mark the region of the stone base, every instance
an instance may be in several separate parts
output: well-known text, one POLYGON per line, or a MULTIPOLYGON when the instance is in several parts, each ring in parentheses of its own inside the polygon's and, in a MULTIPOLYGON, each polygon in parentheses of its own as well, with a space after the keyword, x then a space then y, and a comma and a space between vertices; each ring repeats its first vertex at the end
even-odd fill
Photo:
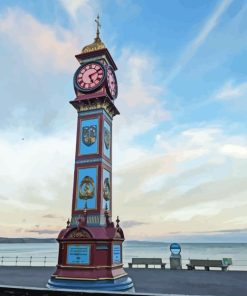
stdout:
POLYGON ((88 290, 109 291, 114 291, 131 292, 135 292, 134 286, 133 282, 131 278, 127 276, 125 276, 120 278, 111 280, 81 280, 63 279, 59 279, 55 277, 51 277, 48 282, 47 287, 53 289, 57 289, 82 290, 88 290))

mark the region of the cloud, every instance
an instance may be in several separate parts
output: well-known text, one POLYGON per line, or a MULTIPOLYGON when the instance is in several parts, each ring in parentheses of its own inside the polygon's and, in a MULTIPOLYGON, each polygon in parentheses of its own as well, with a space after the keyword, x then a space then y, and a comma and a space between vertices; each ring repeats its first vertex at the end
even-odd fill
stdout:
MULTIPOLYGON (((119 96, 122 100, 128 107, 132 109, 138 107, 149 105, 153 105, 161 93, 164 93, 164 87, 160 84, 158 85, 153 75, 153 71, 155 67, 156 62, 149 54, 131 50, 131 49, 126 48, 123 49, 120 57, 117 62, 119 66, 118 76, 120 83, 119 87, 120 91, 119 96)), ((159 74, 156 69, 156 76, 160 75, 159 74)))
POLYGON ((204 25, 197 36, 187 45, 182 54, 179 58, 175 65, 170 72, 166 80, 166 84, 170 83, 183 69, 189 62, 197 52, 199 48, 200 48, 207 38, 210 33, 212 32, 219 22, 221 17, 228 8, 232 2, 232 0, 224 0, 219 3, 219 4, 215 9, 212 14, 206 21, 204 25))
POLYGON ((125 228, 123 229, 127 228, 131 228, 134 227, 141 225, 147 224, 147 222, 142 222, 134 220, 124 220, 122 224, 121 222, 121 227, 125 228))
POLYGON ((242 228, 244 229, 229 229, 219 230, 213 231, 217 233, 219 232, 224 233, 236 233, 243 232, 247 232, 247 228, 242 228))
MULTIPOLYGON (((117 166, 121 166, 124 163, 131 163, 140 157, 145 155, 146 151, 138 145, 138 138, 151 132, 161 124, 169 120, 170 120, 170 113, 166 106, 166 101, 164 96, 165 90, 164 86, 160 84, 157 84, 157 80, 150 74, 152 69, 155 68, 156 62, 149 53, 135 51, 130 48, 125 48, 122 51, 120 56, 117 61, 119 68, 118 72, 117 72, 119 84, 119 97, 116 101, 116 106, 120 111, 121 115, 114 120, 114 144, 113 161, 117 166)), ((157 71, 156 75, 161 75, 157 71)))
POLYGON ((46 24, 41 22, 25 11, 16 7, 6 9, 2 14, 0 20, 0 40, 8 43, 11 49, 18 48, 18 55, 26 60, 26 64, 32 71, 35 66, 35 69, 43 72, 52 71, 63 73, 70 73, 75 69, 76 61, 74 57, 75 53, 79 53, 83 44, 85 45, 92 42, 95 34, 95 24, 93 21, 97 14, 101 11, 100 6, 97 1, 77 0, 72 1, 62 0, 60 2, 67 13, 72 24, 72 30, 70 30, 58 25, 55 19, 53 24, 46 24))
POLYGON ((232 110, 245 111, 247 110, 247 103, 246 99, 247 95, 247 82, 245 81, 241 83, 237 84, 236 83, 234 84, 233 80, 229 80, 211 96, 215 97, 214 98, 220 102, 222 102, 230 104, 232 110))
POLYGON ((9 131, 8 133, 0 132, 0 152, 4 157, 1 162, 0 180, 1 184, 0 194, 6 197, 6 200, 1 200, 0 214, 6 227, 10 233, 16 233, 16 229, 19 225, 21 221, 26 220, 25 225, 25 229, 29 229, 35 224, 40 225, 43 216, 60 218, 53 220, 53 224, 56 229, 66 226, 66 218, 61 225, 61 215, 70 216, 70 210, 68 206, 71 202, 72 194, 73 174, 74 152, 74 135, 65 133, 46 136, 42 134, 33 134, 24 141, 16 140, 16 131, 9 131), (10 219, 10 211, 15 213, 15 219, 10 219), (48 216, 47 212, 52 208, 52 215, 48 216))
POLYGON ((247 94, 247 82, 242 83, 234 86, 232 81, 229 81, 225 83, 225 85, 215 94, 216 99, 221 100, 235 100, 239 97, 241 97, 247 94))
POLYGON ((0 200, 5 201, 3 200, 8 200, 8 198, 4 196, 0 195, 0 200))
POLYGON ((87 11, 91 11, 91 5, 89 5, 89 1, 87 0, 75 0, 71 2, 72 1, 64 0, 60 0, 60 2, 72 18, 72 19, 76 20, 80 11, 81 10, 83 9, 87 11))
POLYGON ((211 127, 207 128, 194 128, 188 129, 182 132, 182 135, 188 138, 191 143, 197 145, 203 145, 206 143, 212 143, 215 139, 221 132, 222 131, 218 128, 217 127, 209 128, 211 127))
MULTIPOLYGON (((76 49, 80 51, 86 45, 92 43, 96 35, 96 25, 95 20, 98 14, 100 15, 100 22, 104 21, 104 13, 102 13, 102 1, 96 0, 92 1, 88 0, 75 0, 71 1, 65 0, 58 0, 69 17, 69 21, 71 26, 71 32, 77 41, 77 45, 76 49)), ((102 33, 101 36, 102 38, 102 33)))
POLYGON ((45 229, 29 229, 31 230, 27 230, 27 232, 32 233, 38 234, 41 235, 53 234, 57 234, 59 233, 59 229, 55 230, 45 229))
MULTIPOLYGON (((152 236, 161 236, 168 232, 194 232, 199 230, 206 231, 210 229, 215 230, 216 226, 225 227, 233 218, 242 217, 241 221, 232 221, 231 227, 237 226, 244 227, 244 212, 247 208, 246 195, 247 190, 246 183, 246 174, 247 162, 240 161, 233 155, 226 155, 222 148, 229 143, 242 143, 246 136, 242 134, 232 135, 226 134, 222 127, 205 125, 196 128, 182 130, 178 133, 171 133, 169 136, 160 132, 156 142, 147 150, 143 147, 138 146, 139 152, 135 154, 135 160, 129 151, 130 162, 122 162, 120 166, 114 166, 114 182, 113 194, 114 200, 113 204, 115 212, 128 221, 135 217, 134 221, 150 221, 147 225, 138 225, 138 239, 145 239, 151 229, 157 229, 152 236), (161 225, 163 225, 166 230, 161 230, 161 225)), ((135 239, 137 234, 134 227, 126 228, 125 235, 130 239, 135 239)))
POLYGON ((247 159, 247 146, 236 145, 232 144, 226 144, 228 145, 224 145, 221 150, 224 155, 229 156, 235 158, 243 159, 247 159))
POLYGON ((44 71, 46 71, 48 66, 50 71, 51 69, 64 72, 70 72, 74 64, 74 53, 76 48, 78 48, 77 42, 79 42, 72 33, 60 27, 46 25, 41 23, 28 13, 20 9, 14 8, 16 9, 7 9, 0 19, 0 34, 1 38, 7 39, 12 46, 18 48, 18 54, 23 56, 30 61, 31 59, 31 64, 44 71), (17 18, 19 22, 16 22, 17 18))
POLYGON ((57 219, 63 219, 64 221, 64 217, 55 215, 53 214, 45 214, 47 215, 43 215, 42 218, 57 219))
POLYGON ((40 229, 40 225, 36 224, 34 228, 28 229, 25 230, 26 233, 34 233, 40 235, 54 234, 58 234, 59 233, 59 229, 53 229, 55 228, 54 225, 51 229, 51 227, 47 228, 41 227, 40 229))

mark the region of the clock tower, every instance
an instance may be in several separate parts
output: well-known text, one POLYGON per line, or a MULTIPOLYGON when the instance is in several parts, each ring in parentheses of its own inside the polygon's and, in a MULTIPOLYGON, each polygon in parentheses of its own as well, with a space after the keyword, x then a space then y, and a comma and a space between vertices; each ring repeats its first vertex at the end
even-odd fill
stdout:
POLYGON ((122 258, 122 244, 124 240, 124 234, 119 224, 118 216, 115 225, 112 219, 112 123, 114 116, 120 114, 114 103, 118 93, 118 87, 115 73, 117 67, 109 52, 100 38, 99 29, 99 15, 96 20, 97 26, 96 37, 93 43, 84 47, 76 57, 80 65, 74 75, 74 81, 75 99, 70 102, 78 114, 77 125, 75 163, 71 219, 67 223, 67 227, 60 232, 57 239, 59 246, 58 264, 54 273, 48 281, 48 287, 58 289, 73 289, 123 291, 134 290, 133 283, 124 270, 122 258))

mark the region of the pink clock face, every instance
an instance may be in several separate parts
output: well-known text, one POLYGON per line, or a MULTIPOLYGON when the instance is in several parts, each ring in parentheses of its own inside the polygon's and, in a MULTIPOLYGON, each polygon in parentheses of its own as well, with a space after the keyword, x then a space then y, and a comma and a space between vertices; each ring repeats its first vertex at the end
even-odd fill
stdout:
POLYGON ((107 83, 108 89, 110 93, 110 94, 114 100, 117 97, 118 89, 116 77, 114 71, 111 67, 108 67, 107 72, 107 83))
POLYGON ((85 65, 80 68, 79 69, 76 73, 75 78, 75 85, 79 87, 80 90, 87 91, 93 90, 100 86, 104 79, 105 75, 105 71, 102 65, 98 63, 93 62, 85 65))

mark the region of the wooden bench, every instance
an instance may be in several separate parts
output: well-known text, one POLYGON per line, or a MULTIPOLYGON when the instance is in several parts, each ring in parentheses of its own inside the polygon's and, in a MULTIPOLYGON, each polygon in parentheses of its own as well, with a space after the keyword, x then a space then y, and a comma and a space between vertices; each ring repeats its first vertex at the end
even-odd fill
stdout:
POLYGON ((132 258, 132 262, 127 264, 129 265, 129 268, 132 268, 134 264, 135 265, 139 266, 140 265, 145 265, 145 268, 148 268, 149 265, 155 266, 158 265, 162 268, 160 269, 165 269, 165 267, 166 263, 163 263, 161 258, 132 258))
POLYGON ((221 260, 213 260, 205 259, 207 260, 199 259, 190 259, 190 260, 189 264, 186 264, 189 271, 190 270, 195 270, 195 267, 204 267, 208 272, 210 269, 210 267, 218 267, 222 269, 222 271, 226 271, 230 264, 231 266, 232 264, 232 259, 230 258, 224 258, 221 260))

